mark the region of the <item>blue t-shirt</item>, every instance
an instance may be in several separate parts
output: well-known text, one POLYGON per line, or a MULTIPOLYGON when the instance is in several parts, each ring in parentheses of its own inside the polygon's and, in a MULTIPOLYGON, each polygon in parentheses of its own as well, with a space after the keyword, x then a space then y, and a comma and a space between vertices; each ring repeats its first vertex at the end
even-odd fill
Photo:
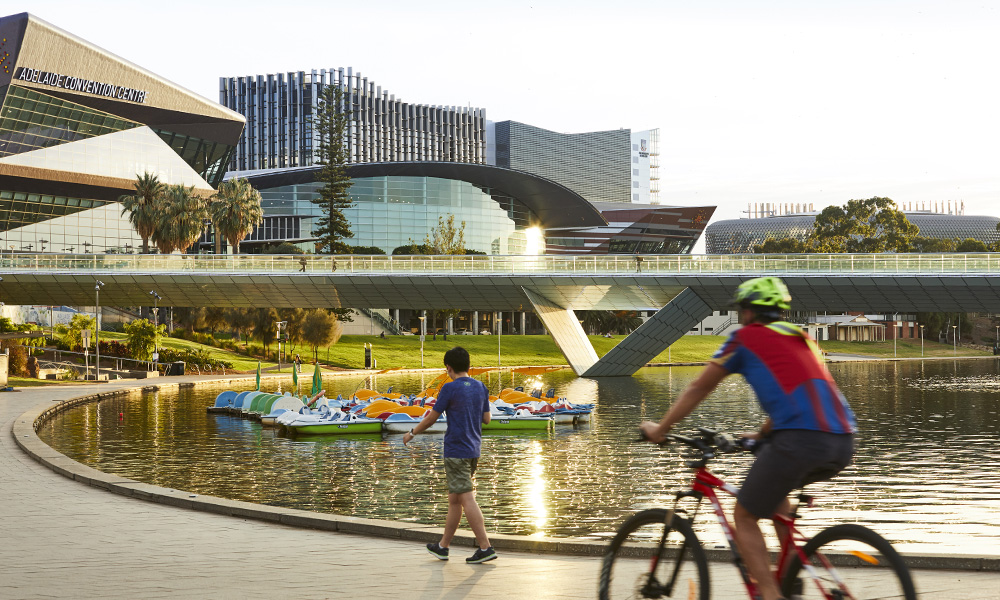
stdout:
POLYGON ((432 410, 447 415, 447 427, 444 438, 444 458, 476 458, 480 457, 481 439, 481 427, 483 414, 490 411, 488 390, 482 382, 468 377, 461 377, 446 384, 442 387, 432 410))

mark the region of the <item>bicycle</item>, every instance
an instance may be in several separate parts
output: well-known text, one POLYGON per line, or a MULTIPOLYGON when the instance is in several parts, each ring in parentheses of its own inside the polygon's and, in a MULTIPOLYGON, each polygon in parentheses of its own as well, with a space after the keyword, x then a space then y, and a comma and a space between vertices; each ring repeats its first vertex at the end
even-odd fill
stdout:
MULTIPOLYGON (((677 598, 709 600, 710 582, 707 557, 691 525, 703 500, 707 498, 721 527, 750 599, 760 598, 758 590, 743 562, 735 542, 733 529, 727 519, 715 490, 735 496, 738 490, 709 471, 706 464, 718 454, 750 449, 747 440, 734 441, 731 437, 699 427, 700 436, 690 438, 670 434, 667 439, 683 443, 700 453, 700 459, 685 462, 695 473, 691 488, 677 492, 673 508, 644 510, 627 519, 613 539, 603 559, 599 587, 600 600, 623 598, 677 598), (696 503, 690 515, 679 504, 686 499, 695 499, 696 503), (679 545, 669 538, 679 536, 679 545)), ((813 497, 802 493, 789 516, 775 514, 772 518, 785 526, 786 534, 782 537, 775 576, 783 595, 790 600, 860 600, 866 598, 900 598, 916 600, 916 592, 909 571, 902 558, 889 542, 872 530, 856 524, 833 525, 808 540, 794 525, 801 506, 812 506, 813 497)))

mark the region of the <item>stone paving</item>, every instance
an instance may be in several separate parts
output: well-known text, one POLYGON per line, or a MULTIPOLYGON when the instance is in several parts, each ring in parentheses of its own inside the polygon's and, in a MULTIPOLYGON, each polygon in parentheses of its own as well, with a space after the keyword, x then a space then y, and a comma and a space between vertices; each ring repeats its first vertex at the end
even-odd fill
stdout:
MULTIPOLYGON (((128 497, 67 478, 31 458, 14 441, 15 424, 23 437, 23 414, 75 396, 135 386, 135 382, 112 382, 98 386, 27 388, 0 395, 0 502, 2 518, 0 552, 0 598, 403 598, 412 599, 507 598, 518 599, 595 598, 599 559, 592 556, 571 556, 502 550, 499 560, 481 565, 465 565, 464 558, 472 548, 454 546, 452 561, 442 562, 428 556, 420 542, 295 527, 183 508, 128 497)), ((994 571, 914 570, 922 598, 1000 598, 1000 573, 996 569, 996 558, 982 558, 994 571)), ((734 566, 724 563, 712 563, 713 598, 739 598, 743 595, 734 566)), ((439 529, 424 527, 423 536, 433 537, 439 529)), ((191 382, 197 377, 169 378, 191 382)))

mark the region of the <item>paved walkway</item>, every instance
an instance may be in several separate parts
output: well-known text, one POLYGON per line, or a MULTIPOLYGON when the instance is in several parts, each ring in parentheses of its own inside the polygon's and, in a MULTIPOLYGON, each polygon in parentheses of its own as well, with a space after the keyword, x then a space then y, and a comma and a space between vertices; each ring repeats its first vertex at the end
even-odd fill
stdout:
MULTIPOLYGON (((439 562, 426 554, 421 543, 303 528, 187 509, 128 497, 66 478, 33 459, 14 442, 13 430, 23 428, 21 415, 72 397, 134 386, 136 382, 113 382, 98 386, 27 388, 0 397, 0 598, 404 598, 408 600, 474 598, 518 599, 595 598, 599 558, 503 551, 499 560, 479 566, 466 565, 462 559, 471 549, 456 546, 451 562, 439 562)), ((1000 572, 919 570, 914 572, 922 596, 937 599, 1000 598, 1000 572)), ((733 566, 723 563, 713 564, 713 598, 740 598, 742 593, 733 566)), ((79 465, 50 453, 57 467, 79 465)), ((435 536, 437 528, 423 528, 425 535, 435 536)), ((195 381, 197 376, 169 380, 195 381)))

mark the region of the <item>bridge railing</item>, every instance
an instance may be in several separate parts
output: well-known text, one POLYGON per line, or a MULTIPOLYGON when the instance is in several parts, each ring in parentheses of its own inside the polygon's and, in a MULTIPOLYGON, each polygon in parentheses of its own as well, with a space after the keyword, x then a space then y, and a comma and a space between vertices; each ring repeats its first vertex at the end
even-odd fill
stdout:
POLYGON ((1000 253, 900 254, 682 255, 485 256, 479 255, 436 256, 336 255, 170 255, 7 253, 0 255, 0 270, 11 272, 124 273, 198 273, 211 272, 241 274, 259 273, 304 274, 423 274, 514 275, 518 274, 581 275, 616 275, 635 274, 684 275, 707 274, 731 275, 792 274, 827 274, 835 276, 894 274, 1000 274, 1000 253))

